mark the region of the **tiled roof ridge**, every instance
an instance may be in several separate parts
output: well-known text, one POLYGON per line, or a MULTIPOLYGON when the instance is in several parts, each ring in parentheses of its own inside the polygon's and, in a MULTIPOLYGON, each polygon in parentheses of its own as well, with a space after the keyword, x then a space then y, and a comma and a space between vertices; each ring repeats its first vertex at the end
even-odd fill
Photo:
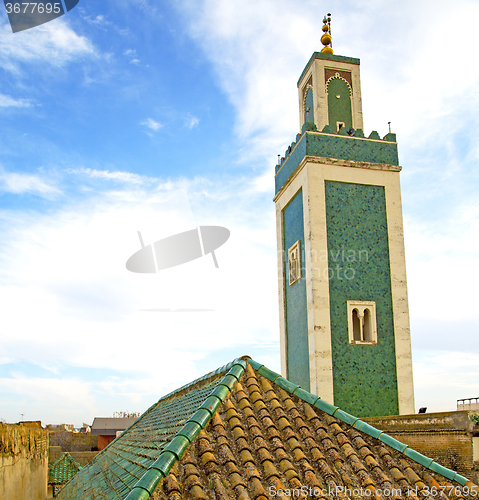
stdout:
POLYGON ((354 416, 344 411, 338 407, 326 402, 319 397, 305 390, 300 386, 289 381, 277 373, 269 369, 263 365, 250 358, 246 361, 260 374, 287 392, 296 396, 315 407, 360 431, 374 438, 378 439, 387 445, 398 451, 410 459, 450 480, 454 480, 463 486, 472 487, 479 493, 478 485, 454 471, 441 465, 430 458, 425 456, 389 435, 354 416))
MULTIPOLYGON (((63 452, 53 463, 49 465, 48 470, 48 476, 49 484, 54 484, 50 482, 58 478, 53 476, 56 474, 55 469, 61 466, 62 462, 67 462, 71 466, 77 469, 77 471, 81 470, 82 466, 71 456, 69 452, 63 452)), ((65 478, 66 482, 69 478, 65 478)), ((64 470, 60 472, 65 472, 64 470)))
POLYGON ((244 356, 216 370, 169 394, 159 401, 162 401, 197 383, 228 370, 224 377, 193 415, 162 451, 158 458, 147 470, 131 490, 124 500, 146 500, 152 495, 157 485, 162 478, 167 476, 172 467, 183 455, 188 446, 208 423, 220 405, 228 395, 234 385, 241 377, 246 368, 246 361, 251 362, 249 357, 244 356))
MULTIPOLYGON (((128 427, 125 429, 121 435, 123 436, 129 433, 132 428, 141 420, 145 418, 158 404, 165 401, 170 398, 174 396, 179 396, 181 393, 206 380, 229 370, 241 359, 249 359, 249 356, 244 356, 234 360, 227 364, 211 372, 165 395, 152 405, 137 419, 128 427)), ((99 452, 97 456, 105 452, 106 448, 105 448, 99 452)))

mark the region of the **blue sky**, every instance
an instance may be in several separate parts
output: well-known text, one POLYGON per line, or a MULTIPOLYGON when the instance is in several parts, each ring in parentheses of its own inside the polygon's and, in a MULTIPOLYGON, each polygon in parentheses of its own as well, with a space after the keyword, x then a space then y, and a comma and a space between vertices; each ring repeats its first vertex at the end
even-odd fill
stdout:
POLYGON ((4 9, 0 9, 0 267, 1 330, 0 343, 0 418, 13 423, 23 417, 48 423, 72 422, 76 425, 119 411, 142 411, 167 392, 245 353, 279 372, 279 339, 273 183, 274 164, 299 131, 296 82, 312 52, 320 49, 322 14, 332 10, 334 53, 360 58, 365 132, 376 130, 383 136, 390 120, 399 144, 414 366, 416 404, 434 410, 455 409, 455 399, 478 396, 479 348, 475 298, 479 259, 478 146, 475 132, 479 124, 478 68, 476 64, 474 20, 479 13, 476 2, 460 0, 452 13, 448 1, 401 2, 389 5, 378 1, 344 2, 337 8, 320 1, 258 0, 208 0, 165 2, 130 0, 94 2, 83 0, 61 19, 12 35, 4 9), (156 275, 135 275, 124 269, 127 258, 139 248, 138 229, 146 243, 202 224, 228 226, 232 238, 216 252, 219 270, 208 257, 156 275), (213 309, 202 313, 164 313, 140 311, 146 309, 183 307, 213 309))

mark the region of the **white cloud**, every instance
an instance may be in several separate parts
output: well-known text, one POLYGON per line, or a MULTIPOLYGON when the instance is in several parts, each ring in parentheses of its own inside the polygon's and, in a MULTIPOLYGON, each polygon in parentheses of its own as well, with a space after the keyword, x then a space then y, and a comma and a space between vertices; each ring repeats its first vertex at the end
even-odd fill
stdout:
POLYGON ((0 169, 0 191, 17 194, 30 193, 46 197, 50 197, 53 195, 60 193, 59 189, 43 180, 38 175, 15 173, 17 172, 7 172, 0 169))
MULTIPOLYGON (((258 338, 269 346, 276 340, 277 294, 273 207, 247 182, 239 180, 226 184, 197 178, 193 180, 183 179, 148 188, 139 184, 113 192, 103 191, 89 199, 71 203, 60 211, 46 214, 4 213, 1 218, 3 233, 0 249, 0 298, 4 331, 0 340, 1 355, 10 363, 30 365, 40 359, 46 364, 56 363, 60 351, 62 367, 108 370, 118 374, 119 379, 107 378, 94 389, 104 394, 111 389, 114 393, 94 401, 96 414, 115 411, 124 396, 142 410, 163 394, 201 375, 197 368, 198 361, 211 354, 226 352, 218 366, 253 349, 258 349, 258 338), (141 248, 136 231, 141 231, 145 245, 200 225, 226 226, 231 232, 230 240, 215 252, 220 269, 216 269, 210 255, 152 275, 130 273, 125 268, 126 259, 141 248), (140 310, 164 308, 213 309, 209 312, 167 314, 140 310), (173 380, 170 376, 179 361, 183 369, 173 380), (257 211, 265 203, 267 208, 258 224, 257 211), (38 336, 38 325, 49 326, 38 336), (239 214, 237 207, 243 203, 244 208, 239 214)), ((22 406, 27 414, 34 410, 34 403, 22 406)), ((19 393, 26 397, 22 385, 15 385, 19 393)), ((44 419, 54 412, 45 410, 44 419)))
POLYGON ((49 414, 52 405, 56 406, 56 414, 60 418, 54 422, 70 422, 79 418, 78 413, 85 415, 94 414, 95 403, 92 393, 92 384, 80 380, 76 378, 43 378, 31 377, 21 373, 15 373, 8 377, 0 377, 0 391, 3 395, 2 413, 12 415, 8 420, 12 422, 23 420, 43 420, 43 424, 51 422, 45 422, 43 416, 49 414), (13 394, 14 400, 9 400, 13 394))
POLYGON ((111 23, 111 22, 107 20, 105 16, 100 14, 92 18, 90 16, 83 18, 88 22, 95 25, 100 27, 104 27, 112 24, 111 23))
POLYGON ((414 372, 416 407, 427 406, 428 412, 435 411, 456 411, 456 400, 465 398, 477 397, 477 381, 479 377, 479 354, 467 351, 452 354, 446 351, 438 352, 433 349, 426 353, 414 353, 414 372))
POLYGON ((185 119, 185 124, 187 128, 192 129, 198 126, 200 121, 200 120, 198 117, 188 114, 185 119))
POLYGON ((67 172, 76 174, 85 175, 88 177, 95 179, 100 179, 114 181, 130 184, 143 184, 145 183, 150 184, 159 180, 155 178, 151 178, 129 172, 102 170, 87 168, 79 168, 77 169, 68 169, 67 172))
POLYGON ((8 24, 0 25, 0 67, 7 71, 14 73, 21 73, 20 63, 33 63, 46 64, 50 66, 60 67, 81 57, 94 57, 98 55, 94 46, 86 37, 78 35, 72 30, 66 22, 59 19, 23 32, 18 36, 12 36, 11 29, 8 24))
POLYGON ((16 99, 4 94, 0 94, 0 107, 19 107, 21 108, 28 107, 32 106, 32 101, 29 99, 16 99))
POLYGON ((163 127, 163 126, 161 123, 157 122, 151 118, 148 118, 139 123, 142 125, 144 125, 150 129, 154 131, 158 131, 159 129, 163 127))
POLYGON ((140 60, 137 56, 137 54, 135 49, 128 49, 123 52, 123 55, 126 55, 124 56, 131 58, 129 62, 132 64, 138 65, 140 64, 140 60))

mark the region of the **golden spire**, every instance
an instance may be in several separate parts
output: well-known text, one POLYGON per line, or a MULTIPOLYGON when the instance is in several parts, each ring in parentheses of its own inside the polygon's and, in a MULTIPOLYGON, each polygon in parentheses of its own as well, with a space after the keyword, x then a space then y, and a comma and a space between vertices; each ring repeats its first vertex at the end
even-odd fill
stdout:
POLYGON ((331 31, 331 14, 329 13, 323 18, 323 25, 322 29, 323 33, 321 40, 322 44, 326 46, 321 50, 322 53, 333 54, 332 44, 331 31))

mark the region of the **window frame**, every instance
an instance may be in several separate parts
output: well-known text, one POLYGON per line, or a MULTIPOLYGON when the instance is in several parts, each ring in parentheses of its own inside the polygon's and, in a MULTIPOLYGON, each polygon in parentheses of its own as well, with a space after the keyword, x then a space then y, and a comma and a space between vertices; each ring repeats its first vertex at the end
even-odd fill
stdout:
POLYGON ((360 345, 377 345, 377 328, 376 307, 376 303, 373 301, 347 301, 348 327, 349 344, 360 345), (355 309, 360 320, 360 324, 362 328, 360 332, 361 339, 357 341, 354 337, 353 312, 355 309), (365 326, 363 322, 364 314, 367 309, 369 312, 368 328, 370 339, 366 340, 364 338, 364 328, 365 326))
POLYGON ((301 241, 297 240, 288 250, 288 276, 289 286, 291 286, 297 282, 301 279, 301 241), (292 279, 292 272, 291 271, 292 267, 291 265, 293 261, 297 261, 297 265, 296 269, 297 271, 297 275, 293 276, 294 279, 292 279), (293 253, 297 250, 297 259, 293 259, 293 253))

